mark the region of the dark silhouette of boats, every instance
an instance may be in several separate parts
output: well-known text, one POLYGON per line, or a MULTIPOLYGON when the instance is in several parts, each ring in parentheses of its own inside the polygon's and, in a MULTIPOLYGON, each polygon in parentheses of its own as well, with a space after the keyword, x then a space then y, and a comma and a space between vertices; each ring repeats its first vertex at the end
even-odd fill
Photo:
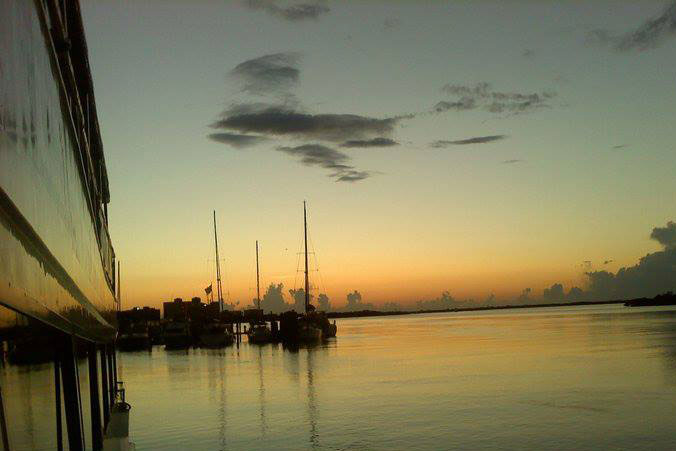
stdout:
POLYGON ((210 322, 205 325, 199 337, 200 345, 207 348, 217 348, 227 346, 234 342, 234 334, 232 330, 232 325, 228 325, 218 322, 210 322))
POLYGON ((248 342, 255 344, 263 344, 271 342, 274 338, 271 329, 263 319, 263 311, 261 310, 260 289, 259 253, 258 241, 256 241, 256 271, 257 293, 257 297, 255 300, 256 310, 250 311, 255 313, 250 323, 250 327, 248 331, 248 342))
POLYGON ((248 332, 248 340, 250 343, 259 344, 269 343, 269 342, 273 341, 273 337, 272 333, 270 329, 266 323, 258 323, 256 324, 252 324, 248 332))
POLYGON ((134 323, 124 332, 120 333, 117 339, 117 345, 121 351, 137 351, 150 349, 152 345, 149 328, 147 324, 143 323, 134 323))
POLYGON ((185 349, 191 346, 192 342, 187 323, 180 321, 170 321, 165 326, 164 335, 165 349, 185 349))

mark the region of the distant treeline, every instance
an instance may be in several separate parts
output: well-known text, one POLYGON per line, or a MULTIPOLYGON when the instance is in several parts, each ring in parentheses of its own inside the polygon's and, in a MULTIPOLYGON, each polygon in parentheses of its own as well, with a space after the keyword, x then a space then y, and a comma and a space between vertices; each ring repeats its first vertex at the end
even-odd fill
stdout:
MULTIPOLYGON (((351 312, 331 312, 327 313, 327 317, 332 318, 343 318, 362 317, 383 316, 402 315, 431 313, 452 312, 478 311, 491 310, 518 309, 569 306, 612 304, 628 303, 632 301, 618 300, 612 300, 610 301, 600 301, 555 303, 541 304, 527 304, 488 306, 465 308, 459 308, 435 310, 388 311, 382 311, 366 310, 351 312)), ((659 304, 663 306, 668 304, 659 304)))
POLYGON ((655 296, 654 298, 639 298, 626 301, 624 305, 632 307, 643 306, 657 306, 676 305, 676 296, 673 292, 669 291, 669 292, 655 296))

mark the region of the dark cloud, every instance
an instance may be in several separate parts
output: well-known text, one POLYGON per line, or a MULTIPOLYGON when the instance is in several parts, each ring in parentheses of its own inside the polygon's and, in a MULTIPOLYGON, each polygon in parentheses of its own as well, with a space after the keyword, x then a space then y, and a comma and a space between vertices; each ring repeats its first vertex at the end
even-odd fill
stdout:
POLYGON ((368 140, 348 140, 339 145, 342 147, 353 148, 380 147, 385 147, 396 146, 400 143, 388 138, 378 137, 368 140))
POLYGON ((450 102, 448 101, 441 101, 436 104, 433 108, 434 112, 439 113, 450 111, 462 111, 471 110, 476 107, 476 102, 474 98, 468 97, 463 97, 458 100, 450 102))
POLYGON ((276 106, 246 110, 243 105, 239 105, 237 110, 230 109, 223 114, 221 119, 212 124, 213 128, 233 131, 241 133, 254 133, 278 136, 287 136, 302 139, 314 139, 339 142, 354 139, 370 139, 390 135, 393 131, 395 126, 402 117, 394 117, 381 119, 351 114, 311 114, 297 111, 289 108, 276 106))
POLYGON ((661 251, 655 252, 642 257, 636 265, 628 267, 623 267, 615 273, 607 271, 589 271, 585 273, 588 278, 589 285, 587 292, 591 299, 628 299, 642 297, 651 297, 664 292, 676 290, 676 223, 669 221, 665 227, 655 227, 652 231, 650 237, 658 242, 665 248, 661 251))
POLYGON ((258 95, 263 95, 275 93, 285 93, 298 83, 300 72, 297 68, 300 56, 296 53, 276 53, 245 61, 237 66, 230 72, 230 76, 240 82, 242 86, 242 90, 248 93, 258 95))
POLYGON ((588 37, 590 41, 612 46, 616 51, 629 51, 634 50, 643 51, 655 48, 667 39, 671 37, 676 37, 676 0, 667 5, 659 16, 649 19, 634 30, 623 34, 615 35, 606 30, 596 30, 591 32, 588 37))
POLYGON ((524 162, 524 160, 518 159, 508 159, 510 160, 505 160, 500 163, 505 164, 515 164, 519 163, 524 162))
POLYGON ((676 225, 673 221, 669 221, 665 227, 654 227, 651 233, 650 238, 655 240, 667 249, 676 249, 676 225))
POLYGON ((329 169, 343 169, 347 167, 344 163, 349 161, 350 157, 342 152, 320 144, 307 144, 293 147, 282 146, 277 148, 277 150, 299 158, 302 164, 309 166, 317 166, 329 169))
POLYGON ((611 148, 614 150, 619 150, 627 147, 627 145, 626 144, 622 144, 620 145, 616 145, 611 148))
POLYGON ((228 133, 214 133, 207 136, 212 140, 221 143, 230 145, 236 148, 243 148, 255 145, 264 142, 268 141, 268 138, 260 136, 248 135, 244 135, 228 133))
POLYGON ((462 145, 479 144, 483 144, 493 142, 504 139, 508 136, 505 135, 492 135, 488 136, 484 136, 468 138, 468 139, 450 141, 446 140, 440 140, 432 142, 430 146, 434 148, 442 148, 447 147, 453 145, 462 145))
POLYGON ((349 170, 338 173, 335 176, 337 182, 351 182, 349 183, 360 181, 365 179, 371 176, 371 172, 367 171, 349 170))
POLYGON ((555 92, 527 93, 494 91, 489 83, 481 82, 472 85, 448 84, 442 87, 442 92, 456 99, 439 101, 433 108, 433 112, 440 113, 450 111, 463 111, 479 109, 495 113, 501 113, 506 112, 516 114, 528 113, 538 109, 550 107, 550 100, 556 96, 555 92))
POLYGON ((615 260, 610 259, 608 260, 606 260, 602 263, 605 265, 612 263, 615 260))
POLYGON ((275 0, 245 0, 243 4, 253 10, 261 10, 279 18, 290 21, 299 21, 317 19, 322 15, 329 12, 330 8, 320 3, 299 3, 288 6, 279 6, 275 0))
POLYGON ((301 163, 307 166, 314 166, 332 170, 329 176, 339 182, 356 182, 370 177, 372 173, 368 171, 361 171, 348 164, 350 158, 347 154, 326 146, 319 144, 307 144, 293 147, 283 146, 277 148, 277 150, 293 156, 299 158, 301 163))

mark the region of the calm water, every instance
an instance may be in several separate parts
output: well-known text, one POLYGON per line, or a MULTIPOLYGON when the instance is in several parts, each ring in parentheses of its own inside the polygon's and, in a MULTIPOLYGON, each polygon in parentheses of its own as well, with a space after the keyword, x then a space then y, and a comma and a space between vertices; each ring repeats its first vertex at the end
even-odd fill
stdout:
POLYGON ((251 346, 246 343, 223 350, 166 351, 156 347, 152 353, 128 353, 119 355, 121 377, 125 380, 128 400, 132 403, 131 433, 137 449, 190 450, 247 449, 565 449, 676 449, 676 309, 655 308, 635 310, 616 305, 493 312, 417 315, 384 318, 339 320, 339 338, 320 347, 290 351, 279 345, 251 346))

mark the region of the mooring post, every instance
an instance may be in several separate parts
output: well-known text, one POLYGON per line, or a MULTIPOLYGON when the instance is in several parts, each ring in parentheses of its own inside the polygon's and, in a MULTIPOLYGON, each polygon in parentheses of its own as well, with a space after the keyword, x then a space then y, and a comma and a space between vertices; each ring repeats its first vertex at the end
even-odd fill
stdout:
POLYGON ((69 335, 64 337, 64 343, 61 354, 62 358, 61 371, 68 438, 69 450, 79 451, 84 449, 84 436, 82 426, 82 414, 81 409, 78 372, 74 349, 74 339, 69 335))
POLYGON ((2 394, 1 385, 0 387, 0 434, 2 439, 3 447, 4 451, 9 451, 10 449, 7 428, 6 423, 6 419, 2 394))
POLYGON ((62 419, 61 396, 61 388, 60 365, 60 351, 57 346, 54 357, 54 375, 55 397, 55 412, 56 424, 57 446, 57 451, 63 451, 63 442, 62 419))
POLYGON ((102 386, 101 391, 102 395, 103 413, 104 423, 104 431, 109 421, 110 410, 109 395, 109 381, 108 376, 107 365, 106 346, 102 345, 100 349, 100 354, 101 362, 100 360, 101 369, 102 377, 101 375, 102 386))
POLYGON ((112 350, 110 345, 105 345, 107 350, 106 356, 107 354, 108 376, 109 380, 108 382, 109 394, 108 392, 109 398, 109 405, 112 410, 115 403, 115 387, 113 371, 112 354, 112 350))
POLYGON ((98 380, 98 368, 96 344, 90 343, 88 346, 88 360, 89 378, 90 410, 92 434, 92 446, 94 450, 99 450, 103 449, 103 430, 101 420, 98 380))

